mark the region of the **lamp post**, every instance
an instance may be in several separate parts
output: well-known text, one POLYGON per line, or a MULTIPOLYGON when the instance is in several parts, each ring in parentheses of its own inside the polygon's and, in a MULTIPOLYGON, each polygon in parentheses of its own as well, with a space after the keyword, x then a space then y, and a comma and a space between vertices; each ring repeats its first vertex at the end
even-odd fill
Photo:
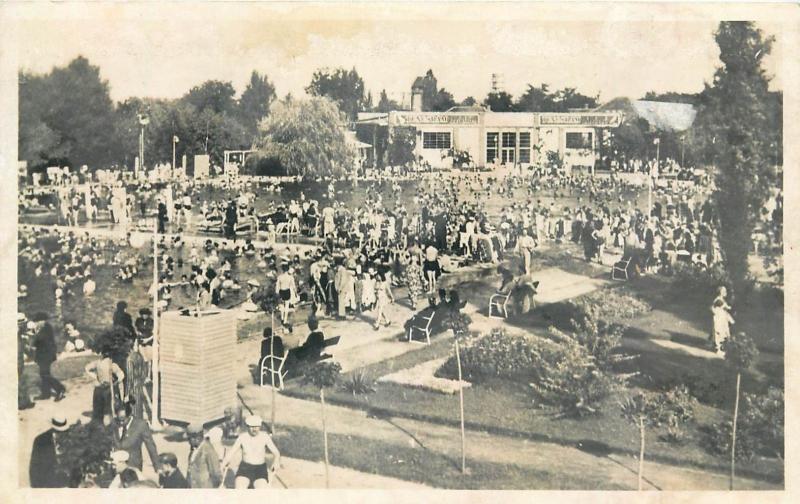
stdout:
POLYGON ((653 142, 656 146, 656 160, 655 164, 651 169, 648 178, 648 212, 647 217, 650 218, 652 214, 652 187, 658 175, 659 164, 660 150, 660 138, 656 137, 653 142))
POLYGON ((176 145, 179 141, 179 139, 177 135, 173 135, 172 148, 172 161, 170 178, 172 179, 174 176, 174 171, 176 167, 176 145))
MULTIPOLYGON (((140 134, 139 157, 139 166, 142 171, 144 171, 144 136, 145 126, 149 124, 149 118, 144 114, 138 114, 137 118, 140 125, 140 134)), ((135 173, 135 177, 138 178, 138 173, 139 172, 135 173)))
POLYGON ((159 291, 158 268, 158 218, 155 219, 153 230, 153 321, 153 351, 151 367, 152 375, 151 380, 153 388, 151 410, 151 429, 160 431, 162 427, 160 419, 160 369, 159 362, 160 358, 159 337, 159 320, 158 301, 159 291))

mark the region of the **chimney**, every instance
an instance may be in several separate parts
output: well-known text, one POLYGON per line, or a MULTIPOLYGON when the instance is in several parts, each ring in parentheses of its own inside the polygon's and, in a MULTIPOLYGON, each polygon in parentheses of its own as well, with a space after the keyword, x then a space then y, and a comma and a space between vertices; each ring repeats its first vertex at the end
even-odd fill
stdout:
POLYGON ((421 89, 414 87, 416 88, 412 88, 411 103, 411 110, 417 112, 422 112, 422 98, 423 94, 421 89))

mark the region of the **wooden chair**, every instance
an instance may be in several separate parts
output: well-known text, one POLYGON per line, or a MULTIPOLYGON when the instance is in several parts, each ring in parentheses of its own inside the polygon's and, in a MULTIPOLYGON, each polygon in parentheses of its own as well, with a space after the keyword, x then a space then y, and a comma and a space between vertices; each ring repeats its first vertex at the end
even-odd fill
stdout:
POLYGON ((509 291, 505 293, 499 292, 492 295, 489 302, 489 318, 498 319, 506 319, 508 316, 507 309, 507 305, 511 296, 512 289, 509 289, 509 291), (493 308, 495 308, 498 315, 493 315, 493 308))
POLYGON ((284 351, 282 356, 265 355, 260 364, 260 385, 263 387, 267 385, 273 386, 273 376, 277 378, 278 391, 284 389, 284 379, 286 376, 287 372, 284 368, 288 353, 288 349, 284 351))
POLYGON ((629 278, 628 268, 629 268, 633 257, 629 257, 626 259, 624 258, 614 264, 612 270, 612 280, 620 280, 627 281, 629 278))
POLYGON ((434 320, 436 312, 435 310, 427 317, 418 316, 414 319, 418 321, 416 325, 410 325, 408 331, 408 342, 414 342, 413 337, 415 331, 422 333, 425 336, 427 344, 430 345, 430 338, 433 318, 434 320), (420 322, 424 322, 424 324, 420 324, 420 322))

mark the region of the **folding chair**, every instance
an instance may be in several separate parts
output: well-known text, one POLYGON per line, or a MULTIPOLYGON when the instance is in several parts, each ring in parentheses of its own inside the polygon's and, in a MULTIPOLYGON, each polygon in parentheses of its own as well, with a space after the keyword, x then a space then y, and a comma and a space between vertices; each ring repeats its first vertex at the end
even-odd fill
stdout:
POLYGON ((490 297, 489 306, 489 318, 498 319, 504 319, 508 317, 507 309, 507 305, 511 296, 511 289, 506 293, 495 293, 490 297), (493 315, 493 308, 495 308, 497 313, 503 315, 493 315))
POLYGON ((415 317, 421 321, 425 321, 424 326, 416 325, 411 325, 408 330, 408 342, 422 343, 413 340, 413 335, 415 331, 422 333, 425 336, 427 344, 430 345, 431 325, 436 313, 434 310, 429 317, 415 317))
POLYGON ((267 385, 273 386, 273 376, 277 378, 278 391, 284 389, 284 379, 288 372, 283 369, 288 355, 288 349, 284 351, 283 356, 278 356, 268 355, 263 358, 260 364, 260 385, 263 387, 267 385), (265 381, 268 377, 269 381, 265 381), (271 374, 269 377, 266 375, 271 374))
POLYGON ((612 280, 628 280, 629 276, 628 269, 633 258, 629 257, 630 258, 624 259, 624 258, 614 264, 612 270, 612 280))

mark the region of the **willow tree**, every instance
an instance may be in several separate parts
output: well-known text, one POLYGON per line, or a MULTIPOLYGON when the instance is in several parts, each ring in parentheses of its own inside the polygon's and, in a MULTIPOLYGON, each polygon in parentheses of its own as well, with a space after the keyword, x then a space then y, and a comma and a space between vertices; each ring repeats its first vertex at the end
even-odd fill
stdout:
POLYGON ((324 97, 312 97, 305 100, 285 99, 272 106, 269 115, 259 126, 259 154, 266 158, 278 158, 287 174, 317 177, 341 174, 353 166, 354 154, 346 142, 345 133, 346 119, 334 102, 324 97))
POLYGON ((722 66, 716 70, 712 85, 707 85, 701 96, 696 128, 697 138, 708 162, 714 166, 716 188, 713 198, 719 218, 719 240, 725 266, 739 299, 749 280, 748 255, 752 247, 752 236, 759 212, 767 198, 776 178, 771 161, 776 126, 770 119, 769 77, 761 64, 770 52, 774 38, 765 36, 753 22, 732 22, 721 22, 715 34, 715 39, 719 47, 722 66))

